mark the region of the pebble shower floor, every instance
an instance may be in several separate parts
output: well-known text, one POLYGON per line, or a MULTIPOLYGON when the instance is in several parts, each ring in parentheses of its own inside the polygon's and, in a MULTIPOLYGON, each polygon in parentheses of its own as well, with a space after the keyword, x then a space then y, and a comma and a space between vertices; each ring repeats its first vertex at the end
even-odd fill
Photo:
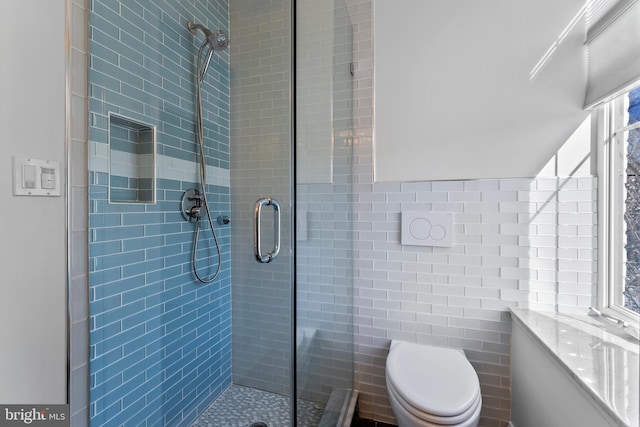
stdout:
MULTIPOLYGON (((249 427, 258 423, 263 423, 270 427, 289 427, 288 421, 290 406, 288 397, 259 390, 236 385, 232 385, 217 399, 207 409, 190 427, 249 427)), ((323 413, 323 406, 312 402, 298 400, 297 415, 297 426, 304 427, 311 427, 318 426, 323 413)))

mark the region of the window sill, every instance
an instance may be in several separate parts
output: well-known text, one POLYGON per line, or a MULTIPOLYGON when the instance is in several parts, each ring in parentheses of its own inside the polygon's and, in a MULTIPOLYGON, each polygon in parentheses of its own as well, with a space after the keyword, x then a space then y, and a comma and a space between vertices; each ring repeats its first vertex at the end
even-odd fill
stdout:
POLYGON ((515 308, 511 310, 513 321, 521 324, 566 371, 585 392, 589 395, 621 426, 640 426, 640 397, 638 375, 640 363, 640 347, 637 341, 631 337, 626 338, 612 333, 610 328, 591 316, 555 313, 544 313, 515 308))

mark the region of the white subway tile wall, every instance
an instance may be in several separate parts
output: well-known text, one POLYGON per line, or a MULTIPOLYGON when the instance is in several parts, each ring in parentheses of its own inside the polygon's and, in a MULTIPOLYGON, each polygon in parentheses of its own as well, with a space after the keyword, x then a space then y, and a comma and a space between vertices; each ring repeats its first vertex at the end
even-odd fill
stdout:
POLYGON ((595 179, 591 177, 485 181, 499 187, 519 185, 524 188, 516 192, 505 191, 508 200, 512 194, 516 200, 495 202, 499 195, 495 190, 482 190, 478 183, 433 183, 430 194, 417 185, 399 187, 386 184, 373 184, 370 192, 358 192, 355 197, 356 225, 356 337, 357 387, 361 390, 360 408, 362 415, 386 422, 394 421, 385 397, 384 366, 389 340, 394 339, 465 349, 480 377, 484 395, 483 426, 501 425, 509 419, 510 393, 509 362, 510 319, 507 311, 509 307, 527 307, 546 311, 583 312, 593 303, 595 282, 595 179), (449 248, 400 245, 400 211, 413 209, 428 212, 454 212, 454 246, 449 248), (418 198, 439 193, 438 202, 416 204, 418 198), (557 189, 547 195, 549 186, 557 189), (532 198, 539 202, 524 202, 532 198))
POLYGON ((481 425, 485 427, 505 426, 510 417, 510 306, 562 312, 584 312, 595 299, 596 207, 596 181, 594 177, 538 178, 447 182, 373 183, 372 134, 373 113, 371 0, 347 0, 354 28, 355 83, 354 92, 354 143, 355 318, 356 388, 360 390, 359 409, 362 417, 390 423, 395 422, 387 397, 384 368, 390 340, 395 339, 463 349, 479 375, 483 397, 481 425), (454 212, 454 246, 450 248, 404 246, 400 244, 400 214, 403 210, 454 212))

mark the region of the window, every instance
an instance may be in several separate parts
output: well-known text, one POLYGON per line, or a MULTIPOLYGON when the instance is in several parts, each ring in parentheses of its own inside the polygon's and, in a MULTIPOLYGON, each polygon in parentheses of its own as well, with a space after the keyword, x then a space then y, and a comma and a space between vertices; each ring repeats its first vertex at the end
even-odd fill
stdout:
POLYGON ((598 165, 600 194, 599 216, 600 230, 599 251, 600 265, 599 280, 601 284, 600 301, 601 308, 614 311, 616 315, 624 319, 637 321, 640 316, 640 86, 605 105, 600 111, 599 126, 602 143, 598 165))
POLYGON ((626 308, 640 314, 640 87, 628 93, 627 122, 627 126, 634 127, 628 130, 626 137, 626 148, 625 152, 626 158, 625 206, 624 221, 626 225, 625 238, 625 282, 622 305, 626 308))

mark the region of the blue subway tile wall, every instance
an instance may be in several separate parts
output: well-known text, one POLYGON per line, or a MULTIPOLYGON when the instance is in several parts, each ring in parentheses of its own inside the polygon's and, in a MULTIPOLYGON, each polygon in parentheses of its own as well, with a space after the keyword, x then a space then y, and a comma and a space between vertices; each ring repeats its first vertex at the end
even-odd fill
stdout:
MULTIPOLYGON (((185 222, 179 212, 181 195, 189 188, 197 188, 198 156, 195 141, 195 61, 203 36, 191 34, 185 27, 188 19, 211 28, 228 31, 228 5, 227 1, 205 2, 194 0, 91 0, 90 5, 89 135, 90 143, 89 167, 90 381, 90 414, 92 426, 144 425, 149 426, 187 426, 231 383, 231 323, 230 230, 228 226, 217 229, 222 252, 221 275, 212 285, 195 282, 191 269, 194 224, 185 222), (137 185, 109 175, 109 113, 156 127, 157 153, 155 203, 109 203, 109 185, 119 182, 118 187, 137 185)), ((229 154, 229 68, 227 51, 215 54, 203 85, 203 103, 207 164, 213 175, 208 177, 207 191, 213 215, 229 214, 229 154)), ((204 224, 203 237, 199 244, 198 264, 203 275, 212 274, 217 258, 209 228, 204 224)))

